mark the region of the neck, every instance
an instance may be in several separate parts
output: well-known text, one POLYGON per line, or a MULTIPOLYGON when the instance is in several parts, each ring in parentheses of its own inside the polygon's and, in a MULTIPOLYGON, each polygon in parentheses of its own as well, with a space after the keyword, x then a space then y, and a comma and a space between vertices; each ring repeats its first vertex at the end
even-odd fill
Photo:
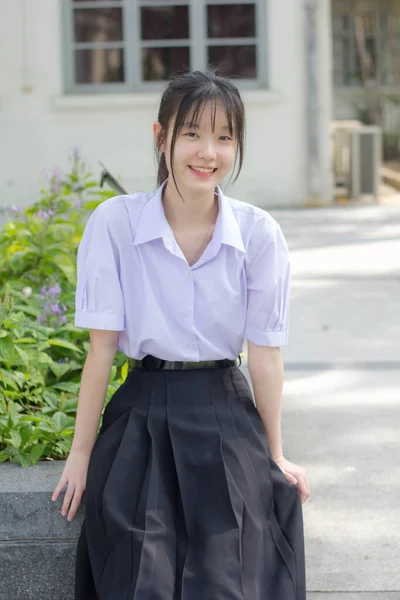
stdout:
POLYGON ((195 195, 186 193, 181 189, 183 200, 174 184, 169 181, 163 191, 163 197, 162 201, 166 217, 171 226, 192 228, 198 226, 208 225, 215 216, 216 208, 218 204, 218 197, 217 192, 195 195))

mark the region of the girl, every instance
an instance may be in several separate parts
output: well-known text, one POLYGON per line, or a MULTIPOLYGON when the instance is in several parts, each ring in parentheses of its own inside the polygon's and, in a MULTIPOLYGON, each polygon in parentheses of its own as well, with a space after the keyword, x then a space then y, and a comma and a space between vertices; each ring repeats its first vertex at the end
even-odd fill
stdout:
POLYGON ((280 347, 287 343, 290 269, 287 247, 280 227, 266 211, 225 196, 218 184, 243 162, 244 130, 244 107, 236 86, 212 72, 187 74, 172 80, 163 95, 153 135, 159 156, 158 189, 152 194, 143 193, 114 197, 101 204, 89 219, 79 248, 75 324, 90 329, 90 349, 83 369, 75 433, 70 454, 52 499, 67 485, 61 513, 73 519, 84 492, 85 514, 77 549, 75 600, 306 600, 302 503, 311 495, 304 469, 286 460, 282 453, 280 416, 283 370, 280 347), (106 407, 100 432, 96 435, 113 361, 117 348, 131 358, 131 372, 106 407), (248 366, 254 389, 255 405, 248 383, 235 362, 245 339, 248 343, 248 366))

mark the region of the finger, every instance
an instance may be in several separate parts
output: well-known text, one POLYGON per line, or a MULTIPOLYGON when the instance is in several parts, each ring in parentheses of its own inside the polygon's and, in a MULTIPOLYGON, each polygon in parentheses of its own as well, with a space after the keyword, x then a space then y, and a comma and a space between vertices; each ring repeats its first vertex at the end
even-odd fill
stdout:
POLYGON ((61 477, 53 493, 52 498, 51 496, 52 501, 56 501, 59 495, 59 494, 66 484, 68 482, 62 478, 61 477))
POLYGON ((83 488, 77 488, 79 487, 75 488, 75 492, 69 511, 68 516, 68 520, 71 521, 75 516, 81 500, 83 492, 83 488))
POLYGON ((62 507, 61 513, 64 517, 67 514, 70 504, 72 498, 75 490, 75 488, 74 484, 70 483, 64 497, 64 501, 62 507))
POLYGON ((300 491, 302 504, 303 503, 308 499, 310 495, 307 483, 305 478, 299 478, 299 481, 298 486, 300 491))
POLYGON ((297 484, 297 480, 295 476, 294 477, 291 473, 284 471, 283 472, 286 478, 289 483, 297 484))

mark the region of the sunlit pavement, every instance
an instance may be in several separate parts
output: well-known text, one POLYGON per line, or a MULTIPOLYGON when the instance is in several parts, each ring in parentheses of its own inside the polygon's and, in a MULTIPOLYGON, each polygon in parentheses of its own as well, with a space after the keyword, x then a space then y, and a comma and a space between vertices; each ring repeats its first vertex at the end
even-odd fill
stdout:
POLYGON ((306 540, 308 600, 400 600, 400 206, 370 207, 270 211, 282 226, 291 251, 293 274, 290 343, 284 350, 286 369, 283 410, 284 449, 288 458, 306 468, 313 496, 303 505, 306 540))

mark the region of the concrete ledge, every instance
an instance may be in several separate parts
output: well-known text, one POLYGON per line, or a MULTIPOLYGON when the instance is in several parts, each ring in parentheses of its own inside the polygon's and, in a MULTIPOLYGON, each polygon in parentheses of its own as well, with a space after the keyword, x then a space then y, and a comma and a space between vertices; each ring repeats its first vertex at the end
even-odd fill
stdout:
POLYGON ((51 502, 51 496, 65 465, 65 461, 39 462, 40 463, 25 469, 14 463, 0 463, 0 598, 6 600, 73 600, 73 594, 76 545, 84 515, 82 502, 76 516, 70 523, 60 513, 64 495, 62 492, 56 502, 51 502))
POLYGON ((6 543, 0 542, 0 599, 5 600, 73 600, 74 594, 74 583, 75 543, 66 543, 62 542, 48 543, 41 541, 29 543, 6 543))
POLYGON ((380 172, 381 176, 383 180, 386 184, 390 185, 396 189, 400 190, 400 172, 386 167, 381 167, 380 172))

